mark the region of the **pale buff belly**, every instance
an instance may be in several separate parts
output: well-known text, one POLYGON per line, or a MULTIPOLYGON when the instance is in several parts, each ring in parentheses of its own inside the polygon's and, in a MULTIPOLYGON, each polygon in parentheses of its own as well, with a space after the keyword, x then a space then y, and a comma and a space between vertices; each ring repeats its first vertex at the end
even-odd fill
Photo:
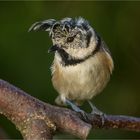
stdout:
POLYGON ((60 95, 68 99, 73 100, 88 100, 92 98, 97 94, 101 92, 109 80, 110 74, 109 69, 105 63, 101 63, 103 62, 99 59, 95 57, 94 58, 90 58, 90 59, 84 62, 74 66, 70 66, 64 67, 60 64, 58 63, 54 63, 53 68, 53 73, 52 82, 54 87, 58 92, 60 95))

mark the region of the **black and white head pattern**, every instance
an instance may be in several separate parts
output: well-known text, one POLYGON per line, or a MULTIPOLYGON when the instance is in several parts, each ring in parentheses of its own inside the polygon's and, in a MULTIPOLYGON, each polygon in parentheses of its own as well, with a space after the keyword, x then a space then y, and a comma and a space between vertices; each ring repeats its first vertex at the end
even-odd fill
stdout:
POLYGON ((86 59, 94 53, 96 52, 100 45, 100 38, 95 31, 89 24, 87 20, 86 20, 81 17, 73 19, 71 18, 65 18, 61 20, 58 21, 54 19, 50 19, 39 22, 34 23, 30 28, 29 31, 48 31, 53 43, 52 51, 56 51, 59 52, 62 58, 62 59, 67 60, 68 58, 68 61, 74 60, 78 62, 84 61, 86 59))

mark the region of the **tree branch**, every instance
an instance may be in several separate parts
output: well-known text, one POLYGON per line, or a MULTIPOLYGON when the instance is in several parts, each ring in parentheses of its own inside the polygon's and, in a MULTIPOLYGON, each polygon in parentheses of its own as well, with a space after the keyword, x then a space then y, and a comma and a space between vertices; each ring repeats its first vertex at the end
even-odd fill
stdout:
POLYGON ((8 134, 4 131, 2 127, 0 125, 0 139, 4 139, 8 138, 9 140, 9 138, 8 134))
POLYGON ((104 116, 96 115, 88 114, 88 118, 89 122, 88 123, 92 124, 93 129, 94 128, 98 128, 111 129, 116 128, 124 130, 134 131, 136 132, 140 132, 140 118, 133 117, 121 115, 110 115, 104 114, 104 116))
POLYGON ((76 112, 72 111, 68 109, 50 105, 43 102, 27 94, 23 91, 6 82, 2 80, 0 80, 0 113, 3 114, 10 120, 14 123, 21 133, 25 139, 30 137, 28 132, 30 131, 34 132, 34 138, 35 137, 41 138, 46 135, 46 134, 42 135, 38 133, 35 133, 36 132, 36 128, 37 126, 40 132, 46 131, 45 126, 43 131, 43 127, 38 126, 37 124, 41 123, 41 120, 45 123, 42 125, 46 124, 50 131, 50 134, 47 134, 48 137, 49 135, 49 139, 51 138, 53 133, 56 129, 65 132, 67 132, 78 137, 82 138, 86 138, 91 128, 91 125, 87 123, 80 119, 76 112))
POLYGON ((81 118, 79 114, 69 109, 50 105, 50 104, 45 103, 29 95, 23 91, 10 84, 9 83, 2 80, 0 80, 0 113, 3 114, 10 120, 14 123, 21 133, 24 138, 28 140, 33 139, 52 139, 55 131, 57 130, 61 131, 66 132, 80 138, 85 139, 88 135, 90 131, 91 127, 96 128, 103 128, 107 129, 111 128, 119 128, 121 129, 135 131, 140 132, 140 118, 129 117, 127 116, 107 115, 101 116, 99 115, 87 114, 88 120, 88 122, 83 121, 81 118))

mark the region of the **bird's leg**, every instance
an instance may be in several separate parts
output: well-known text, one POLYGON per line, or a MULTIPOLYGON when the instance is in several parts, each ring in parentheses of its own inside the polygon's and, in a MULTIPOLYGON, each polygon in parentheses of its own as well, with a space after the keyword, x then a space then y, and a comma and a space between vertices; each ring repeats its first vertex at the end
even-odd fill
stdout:
POLYGON ((91 114, 103 115, 103 112, 96 108, 97 107, 90 102, 92 101, 88 101, 89 104, 92 110, 91 114))
POLYGON ((83 110, 80 109, 76 104, 71 101, 67 99, 66 100, 66 104, 71 107, 74 111, 78 112, 82 112, 83 110))
POLYGON ((75 111, 81 114, 82 117, 84 121, 88 121, 88 118, 86 112, 80 109, 76 104, 71 101, 67 99, 66 98, 65 103, 69 106, 75 111))
POLYGON ((102 126, 104 123, 104 116, 105 114, 103 112, 96 108, 96 106, 91 103, 92 102, 88 100, 88 102, 90 106, 92 109, 91 115, 92 114, 99 115, 100 116, 102 121, 102 126))

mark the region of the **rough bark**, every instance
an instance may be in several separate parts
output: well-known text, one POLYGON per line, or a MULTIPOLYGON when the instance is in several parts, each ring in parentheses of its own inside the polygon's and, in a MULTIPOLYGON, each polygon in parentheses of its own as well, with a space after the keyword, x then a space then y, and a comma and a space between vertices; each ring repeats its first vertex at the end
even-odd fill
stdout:
POLYGON ((104 114, 104 116, 99 115, 87 114, 88 121, 86 122, 82 119, 78 113, 66 108, 59 107, 50 105, 50 104, 45 103, 33 97, 16 87, 2 80, 0 80, 0 113, 4 115, 10 120, 14 123, 21 133, 24 139, 30 140, 31 139, 44 139, 42 140, 52 139, 55 132, 57 130, 61 131, 66 132, 80 138, 85 139, 88 135, 92 127, 93 128, 102 128, 109 129, 117 128, 127 130, 140 132, 140 118, 131 117, 127 116, 111 115, 104 114))

